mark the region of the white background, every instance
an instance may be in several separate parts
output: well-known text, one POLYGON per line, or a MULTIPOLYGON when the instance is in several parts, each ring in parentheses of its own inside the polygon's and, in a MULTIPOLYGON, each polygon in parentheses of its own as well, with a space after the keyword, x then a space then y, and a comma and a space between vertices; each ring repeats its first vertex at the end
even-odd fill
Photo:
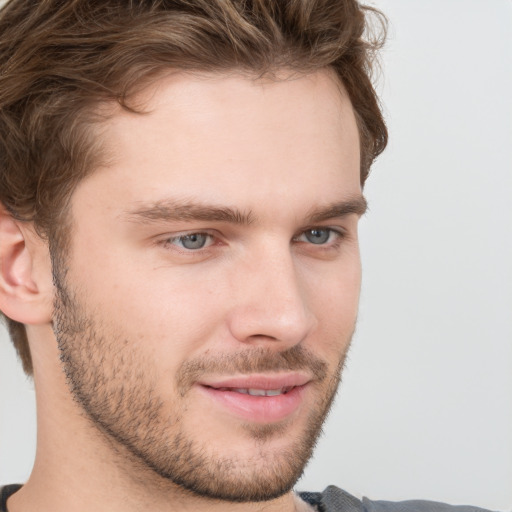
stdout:
MULTIPOLYGON (((366 188, 371 211, 360 226, 364 277, 359 324, 339 397, 313 459, 297 488, 319 491, 329 484, 336 484, 355 494, 390 500, 425 498, 455 503, 468 503, 492 509, 512 510, 512 4, 511 0, 382 0, 373 3, 387 14, 391 23, 380 86, 390 131, 390 146, 374 167, 366 188)), ((34 394, 29 381, 24 377, 5 334, 0 331, 0 483, 22 482, 28 477, 35 447, 34 394)))

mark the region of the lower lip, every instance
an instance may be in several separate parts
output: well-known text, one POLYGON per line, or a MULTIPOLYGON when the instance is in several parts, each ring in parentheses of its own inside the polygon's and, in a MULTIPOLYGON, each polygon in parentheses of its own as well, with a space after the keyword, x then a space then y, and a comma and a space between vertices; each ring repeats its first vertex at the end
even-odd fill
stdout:
POLYGON ((273 423, 281 421, 285 419, 294 413, 298 409, 302 402, 306 385, 295 387, 287 393, 276 396, 254 396, 233 391, 224 391, 205 386, 200 386, 200 389, 208 396, 230 412, 237 416, 256 423, 273 423))

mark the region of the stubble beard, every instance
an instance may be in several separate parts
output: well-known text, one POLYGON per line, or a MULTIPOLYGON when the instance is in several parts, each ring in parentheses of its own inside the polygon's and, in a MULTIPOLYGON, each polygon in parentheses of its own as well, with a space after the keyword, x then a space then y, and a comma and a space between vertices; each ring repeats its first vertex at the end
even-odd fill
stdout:
POLYGON ((176 374, 176 388, 181 399, 172 404, 155 394, 156 380, 152 375, 152 363, 133 348, 138 345, 125 338, 120 330, 103 326, 98 320, 102 316, 91 314, 76 298, 56 274, 56 292, 54 330, 60 351, 60 356, 70 392, 94 427, 104 434, 116 452, 122 454, 124 463, 130 462, 139 475, 150 474, 161 482, 171 482, 186 492, 202 497, 233 502, 267 501, 289 492, 300 477, 321 433, 323 424, 335 397, 350 339, 340 346, 346 347, 334 372, 326 372, 329 365, 299 345, 278 354, 260 348, 210 359, 196 359, 183 364, 176 374), (257 449, 252 457, 237 454, 236 447, 221 447, 215 451, 209 444, 194 437, 183 425, 187 393, 199 375, 209 371, 242 373, 307 369, 315 375, 315 383, 320 389, 317 402, 310 411, 304 429, 280 450, 269 448, 271 442, 278 438, 286 438, 287 425, 282 423, 262 425, 247 423, 240 426, 241 435, 252 440, 257 449))

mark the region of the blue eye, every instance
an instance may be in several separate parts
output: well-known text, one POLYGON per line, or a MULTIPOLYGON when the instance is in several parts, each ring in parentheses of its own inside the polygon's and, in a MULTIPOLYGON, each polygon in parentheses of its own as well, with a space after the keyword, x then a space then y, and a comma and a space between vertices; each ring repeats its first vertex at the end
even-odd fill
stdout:
POLYGON ((190 233, 192 234, 183 235, 170 239, 169 242, 173 243, 182 247, 188 250, 197 250, 203 248, 210 243, 212 236, 205 233, 190 233))
POLYGON ((326 228, 314 228, 308 230, 303 233, 304 238, 309 242, 313 244, 324 244, 330 241, 331 235, 334 232, 330 229, 326 228))

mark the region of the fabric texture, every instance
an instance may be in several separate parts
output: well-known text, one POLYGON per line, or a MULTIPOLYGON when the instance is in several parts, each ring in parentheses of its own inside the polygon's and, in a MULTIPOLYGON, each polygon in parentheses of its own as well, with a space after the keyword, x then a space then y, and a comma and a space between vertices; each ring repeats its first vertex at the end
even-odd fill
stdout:
POLYGON ((0 512, 7 512, 6 502, 7 502, 8 497, 15 493, 17 491, 22 487, 20 484, 11 484, 13 485, 9 485, 2 487, 0 487, 0 512))
MULTIPOLYGON (((313 506, 320 512, 491 512, 480 508, 469 506, 452 506, 440 503, 434 502, 415 500, 399 502, 377 501, 372 501, 366 498, 360 500, 339 488, 334 486, 329 486, 322 493, 318 492, 298 492, 301 499, 313 506)), ((6 502, 9 497, 22 487, 18 483, 0 488, 0 512, 7 512, 6 502)))
POLYGON ((453 506, 437 502, 418 500, 413 500, 400 502, 378 501, 373 501, 363 497, 362 501, 339 488, 334 486, 329 486, 321 493, 302 492, 298 495, 305 501, 316 507, 319 512, 491 512, 481 508, 470 506, 453 506))

